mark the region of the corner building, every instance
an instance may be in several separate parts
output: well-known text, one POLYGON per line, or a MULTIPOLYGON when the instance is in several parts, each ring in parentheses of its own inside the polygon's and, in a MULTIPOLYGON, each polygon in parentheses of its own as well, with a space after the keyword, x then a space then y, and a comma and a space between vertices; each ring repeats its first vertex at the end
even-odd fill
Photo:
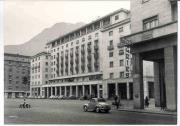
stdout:
POLYGON ((124 9, 120 9, 110 14, 96 20, 82 27, 60 37, 50 42, 46 45, 47 52, 51 53, 51 75, 49 81, 49 85, 44 85, 46 92, 46 97, 53 95, 62 95, 69 96, 73 95, 77 97, 86 96, 98 97, 111 98, 118 93, 117 88, 121 89, 121 97, 126 99, 131 97, 132 92, 130 95, 129 88, 129 83, 132 82, 131 76, 130 57, 131 57, 129 48, 125 47, 118 47, 118 43, 120 43, 120 37, 130 34, 130 12, 124 9))
POLYGON ((133 45, 131 47, 132 54, 133 60, 133 83, 134 95, 133 93, 134 101, 134 108, 144 109, 144 97, 143 76, 142 74, 144 69, 142 64, 143 60, 150 61, 154 62, 154 86, 155 106, 158 107, 163 106, 171 110, 177 110, 177 1, 175 0, 131 0, 131 34, 123 38, 126 40, 131 41, 133 45))
POLYGON ((31 97, 38 98, 44 98, 45 96, 45 89, 43 87, 44 85, 48 85, 48 80, 50 76, 50 54, 46 52, 41 52, 31 57, 31 62, 30 60, 31 64, 30 63, 31 67, 31 73, 30 71, 31 76, 30 81, 31 79, 30 87, 31 97))
POLYGON ((31 93, 29 91, 30 89, 30 56, 27 56, 16 54, 5 53, 4 56, 4 97, 7 98, 18 98, 23 96, 27 96, 31 93))

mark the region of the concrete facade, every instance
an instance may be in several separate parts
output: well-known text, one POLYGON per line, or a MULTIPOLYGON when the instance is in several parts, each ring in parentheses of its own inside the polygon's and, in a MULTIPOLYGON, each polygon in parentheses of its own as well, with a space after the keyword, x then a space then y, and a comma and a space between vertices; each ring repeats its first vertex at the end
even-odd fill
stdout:
POLYGON ((4 56, 4 97, 7 98, 16 98, 24 96, 28 96, 29 95, 30 83, 30 57, 28 56, 21 55, 17 54, 13 54, 5 53, 4 56))
POLYGON ((151 0, 144 2, 137 0, 132 0, 131 3, 131 30, 132 34, 123 38, 132 42, 131 49, 133 53, 133 75, 134 97, 134 108, 144 109, 144 102, 143 79, 142 74, 143 68, 142 64, 143 60, 154 62, 154 83, 155 93, 154 91, 155 97, 155 106, 160 107, 164 107, 171 110, 177 110, 177 2, 175 1, 165 0, 161 1, 151 0))
POLYGON ((31 70, 30 75, 31 75, 30 79, 31 81, 30 86, 31 84, 30 89, 31 98, 32 97, 45 97, 45 92, 43 87, 41 86, 46 85, 50 84, 49 83, 48 81, 50 76, 50 54, 46 52, 41 52, 37 54, 36 55, 31 57, 31 70))

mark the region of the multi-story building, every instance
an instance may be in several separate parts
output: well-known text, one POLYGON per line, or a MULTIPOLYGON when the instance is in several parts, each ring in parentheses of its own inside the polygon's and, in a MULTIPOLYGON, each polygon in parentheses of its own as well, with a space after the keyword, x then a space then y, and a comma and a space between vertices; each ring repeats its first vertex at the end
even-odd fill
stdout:
MULTIPOLYGON (((115 95, 112 90, 118 90, 112 86, 109 86, 109 89, 107 90, 109 83, 125 83, 125 85, 133 80, 130 77, 130 59, 131 55, 129 54, 130 50, 126 47, 118 47, 120 37, 125 35, 130 34, 130 24, 129 11, 124 9, 120 9, 110 14, 96 20, 82 27, 60 37, 48 43, 46 47, 48 52, 51 53, 51 77, 49 80, 49 86, 45 86, 46 89, 47 87, 48 97, 51 95, 55 95, 57 89, 57 95, 64 95, 68 96, 70 95, 74 95, 78 97, 88 95, 92 95, 96 97, 102 97, 109 98, 115 95)), ((122 86, 118 86, 122 93, 127 95, 122 95, 123 98, 127 98, 129 96, 129 92, 123 90, 127 90, 127 89, 122 86)))
MULTIPOLYGON (((132 74, 132 67, 131 62, 132 56, 129 47, 124 47, 121 43, 121 37, 131 34, 130 15, 130 11, 123 9, 121 9, 116 11, 94 21, 82 27, 64 35, 50 42, 48 42, 46 46, 47 52, 51 54, 50 62, 51 72, 50 70, 49 85, 41 85, 45 92, 43 96, 47 98, 53 95, 63 95, 68 96, 73 95, 77 97, 88 96, 110 98, 114 97, 115 95, 119 95, 123 99, 133 99, 133 86, 131 72, 132 74)), ((150 79, 145 76, 145 84, 154 81, 152 73, 150 79)), ((145 90, 145 93, 147 93, 149 91, 145 90)), ((39 93, 41 89, 39 86, 39 93)))
POLYGON ((4 92, 5 98, 16 98, 24 96, 28 96, 29 95, 30 83, 29 79, 30 77, 30 57, 28 56, 21 55, 17 54, 13 54, 5 53, 4 56, 4 92))
POLYGON ((131 49, 133 53, 133 74, 134 108, 144 108, 144 104, 143 77, 142 73, 143 69, 143 65, 142 64, 143 60, 150 61, 154 62, 154 85, 155 107, 163 106, 168 108, 166 109, 177 110, 177 1, 175 0, 131 0, 131 35, 124 37, 124 41, 125 40, 132 43, 131 49))
POLYGON ((50 54, 46 52, 41 52, 31 57, 30 66, 31 64, 30 79, 31 80, 30 87, 31 97, 44 97, 44 91, 45 93, 43 86, 44 85, 48 85, 48 80, 50 76, 50 54))

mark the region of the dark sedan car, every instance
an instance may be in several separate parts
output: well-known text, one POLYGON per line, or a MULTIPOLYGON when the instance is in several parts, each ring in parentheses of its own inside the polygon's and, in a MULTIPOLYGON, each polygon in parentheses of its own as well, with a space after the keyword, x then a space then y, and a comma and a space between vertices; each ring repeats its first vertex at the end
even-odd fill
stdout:
POLYGON ((104 98, 93 98, 91 99, 90 99, 89 103, 83 105, 83 108, 85 112, 88 111, 104 112, 109 112, 111 108, 109 104, 108 104, 104 98))

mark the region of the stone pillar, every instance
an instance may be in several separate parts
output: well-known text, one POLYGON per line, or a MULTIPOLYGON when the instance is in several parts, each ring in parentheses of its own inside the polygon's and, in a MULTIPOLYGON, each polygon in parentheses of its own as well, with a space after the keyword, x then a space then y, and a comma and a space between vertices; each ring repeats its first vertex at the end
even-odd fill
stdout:
POLYGON ((49 98, 49 87, 47 87, 47 98, 49 98))
POLYGON ((126 83, 127 89, 127 100, 131 99, 130 98, 129 86, 129 82, 126 83))
POLYGON ((65 90, 64 95, 67 96, 67 89, 65 85, 64 88, 65 90))
POLYGON ((133 88, 134 92, 133 90, 134 95, 133 93, 134 97, 134 108, 137 109, 144 109, 144 95, 143 80, 143 63, 142 58, 139 53, 133 53, 133 88))
POLYGON ((160 85, 159 78, 160 80, 159 75, 159 63, 155 62, 154 63, 154 89, 155 103, 155 107, 160 107, 160 100, 161 102, 160 97, 160 85))
POLYGON ((177 110, 177 52, 176 47, 170 46, 172 47, 166 47, 164 50, 165 67, 165 80, 166 96, 166 103, 167 109, 173 110, 177 110))
POLYGON ((100 98, 99 93, 99 84, 97 84, 97 98, 100 98))
POLYGON ((83 97, 85 94, 85 89, 84 85, 82 85, 83 97))
POLYGON ((72 96, 72 86, 70 86, 70 96, 72 96))
POLYGON ((32 88, 30 88, 30 97, 32 97, 32 88))
POLYGON ((89 86, 89 92, 90 96, 92 93, 91 89, 92 90, 91 85, 89 85, 89 86))
POLYGON ((55 87, 55 96, 57 96, 57 87, 55 87))
POLYGON ((62 89, 60 85, 59 90, 59 94, 61 97, 62 93, 62 89))
POLYGON ((115 83, 115 93, 118 97, 119 94, 118 93, 118 83, 115 83))
POLYGON ((78 86, 76 84, 76 97, 78 97, 78 86))

